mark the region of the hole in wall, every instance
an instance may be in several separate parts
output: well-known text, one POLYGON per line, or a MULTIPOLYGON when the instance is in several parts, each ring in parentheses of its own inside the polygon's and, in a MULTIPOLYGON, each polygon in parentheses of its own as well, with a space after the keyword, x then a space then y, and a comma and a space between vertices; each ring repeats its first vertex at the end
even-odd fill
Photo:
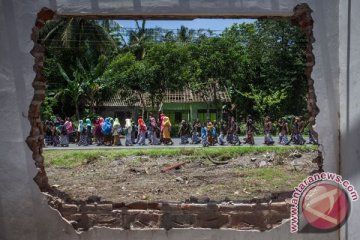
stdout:
MULTIPOLYGON (((54 19, 55 13, 48 9, 43 9, 39 12, 37 21, 33 30, 32 39, 35 43, 32 54, 35 58, 35 66, 36 76, 33 83, 35 94, 29 110, 29 119, 32 127, 27 142, 33 153, 33 158, 39 171, 34 179, 42 191, 47 193, 50 205, 59 210, 63 217, 71 222, 75 228, 85 230, 93 226, 100 226, 121 227, 125 229, 134 228, 162 228, 169 229, 175 227, 193 227, 218 228, 223 227, 243 229, 257 229, 264 230, 269 229, 281 223, 281 220, 288 217, 288 205, 282 201, 285 198, 275 194, 274 198, 278 197, 279 203, 271 205, 277 209, 281 209, 280 214, 274 214, 270 220, 262 215, 262 211, 272 207, 262 202, 270 199, 260 199, 255 203, 249 203, 232 207, 225 207, 215 202, 200 205, 189 203, 146 202, 116 203, 108 201, 101 201, 95 196, 87 201, 76 201, 66 194, 50 186, 45 170, 44 160, 42 153, 44 131, 40 117, 40 110, 41 104, 45 97, 46 81, 43 73, 45 48, 38 41, 38 33, 48 20, 54 19), (240 217, 248 208, 254 212, 247 222, 237 221, 235 216, 230 218, 229 211, 237 211, 240 217), (211 216, 203 214, 210 210, 211 216)), ((308 85, 307 108, 309 115, 309 121, 312 127, 315 123, 315 118, 319 110, 316 105, 316 98, 311 74, 314 63, 314 57, 312 50, 313 37, 312 33, 313 21, 311 17, 311 9, 305 4, 295 7, 293 16, 286 18, 294 25, 299 27, 305 33, 307 41, 305 74, 308 85)), ((322 166, 321 154, 317 159, 320 171, 322 166)))

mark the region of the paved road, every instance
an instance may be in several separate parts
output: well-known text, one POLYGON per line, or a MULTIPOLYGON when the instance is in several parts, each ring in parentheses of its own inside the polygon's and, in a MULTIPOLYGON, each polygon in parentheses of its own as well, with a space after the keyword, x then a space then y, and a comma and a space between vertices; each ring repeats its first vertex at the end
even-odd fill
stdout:
MULTIPOLYGON (((162 148, 167 147, 165 148, 171 147, 169 148, 188 147, 202 147, 202 145, 200 144, 180 144, 180 138, 174 138, 172 139, 174 143, 173 145, 150 145, 148 144, 144 146, 140 146, 136 144, 132 146, 98 146, 94 145, 84 146, 77 146, 77 144, 70 144, 69 147, 59 147, 47 146, 43 148, 44 150, 59 149, 65 150, 84 149, 112 149, 133 148, 162 148)), ((264 137, 255 137, 255 147, 258 146, 265 146, 267 145, 263 144, 264 141, 264 137)), ((277 143, 277 137, 274 137, 275 144, 274 145, 282 146, 277 143)), ((217 144, 216 145, 211 147, 224 147, 217 144)), ((242 146, 250 146, 250 145, 242 143, 242 146)), ((124 143, 124 138, 121 138, 121 142, 124 143)), ((224 146, 233 146, 228 144, 227 144, 224 146)), ((243 135, 240 139, 242 140, 244 137, 243 135)))

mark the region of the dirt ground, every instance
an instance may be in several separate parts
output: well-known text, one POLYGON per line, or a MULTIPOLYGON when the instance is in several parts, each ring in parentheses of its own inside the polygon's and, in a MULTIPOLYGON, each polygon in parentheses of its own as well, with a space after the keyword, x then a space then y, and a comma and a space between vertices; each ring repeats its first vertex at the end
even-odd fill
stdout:
POLYGON ((209 158, 205 156, 189 156, 181 155, 169 157, 131 156, 109 160, 102 156, 96 158, 88 159, 86 163, 73 168, 62 168, 51 166, 46 168, 50 185, 70 195, 73 200, 89 200, 99 197, 103 201, 123 202, 146 201, 204 202, 213 201, 219 202, 226 201, 245 201, 268 198, 274 193, 283 192, 289 192, 312 171, 317 169, 317 165, 311 161, 317 156, 317 152, 313 150, 300 152, 290 152, 279 154, 274 152, 260 153, 249 153, 229 158, 209 158), (160 170, 177 163, 185 163, 181 166, 164 172, 160 170))

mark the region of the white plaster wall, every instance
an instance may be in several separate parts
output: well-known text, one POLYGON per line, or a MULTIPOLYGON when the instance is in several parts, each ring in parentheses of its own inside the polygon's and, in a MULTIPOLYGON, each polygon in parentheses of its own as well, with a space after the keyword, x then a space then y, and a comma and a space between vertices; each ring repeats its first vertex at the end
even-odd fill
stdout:
MULTIPOLYGON (((359 95, 360 85, 360 24, 360 15, 358 10, 360 9, 360 1, 352 0, 341 2, 340 7, 340 46, 339 50, 340 54, 340 80, 339 84, 340 96, 340 139, 341 143, 340 162, 340 173, 355 186, 358 192, 360 191, 360 146, 359 142, 360 126, 360 99, 359 95)), ((360 201, 356 201, 352 206, 352 213, 349 218, 348 223, 341 233, 342 239, 359 239, 359 223, 360 201)))
MULTIPOLYGON (((353 10, 351 17, 351 34, 350 65, 347 61, 347 0, 334 0, 225 0, 189 0, 190 9, 179 5, 177 0, 143 0, 142 8, 132 9, 132 0, 99 0, 97 6, 94 0, 12 0, 0 0, 0 112, 1 116, 0 135, 0 239, 170 239, 305 239, 337 239, 338 232, 321 235, 294 235, 289 233, 289 227, 287 223, 278 228, 266 233, 244 232, 229 230, 171 230, 167 232, 163 230, 124 231, 96 228, 81 234, 76 234, 72 227, 63 221, 56 211, 50 209, 32 179, 37 173, 31 158, 31 153, 24 142, 31 128, 26 117, 33 92, 31 83, 35 75, 32 69, 34 62, 33 58, 29 53, 32 47, 30 36, 37 12, 44 6, 55 8, 61 13, 113 13, 152 13, 235 13, 265 15, 271 14, 280 15, 290 15, 296 3, 307 2, 313 10, 315 42, 314 49, 316 63, 313 74, 320 113, 317 118, 317 127, 325 158, 325 171, 339 171, 339 156, 341 156, 341 172, 349 177, 359 190, 360 166, 360 149, 358 137, 360 133, 360 98, 356 96, 360 89, 358 78, 360 69, 359 30, 360 15, 353 10), (346 98, 349 81, 350 98, 346 98), (339 141, 339 132, 341 136, 341 145, 339 141), (347 65, 350 69, 347 75, 347 65), (350 111, 346 112, 347 107, 350 111)), ((360 216, 353 211, 350 217, 351 221, 342 234, 350 239, 357 239, 356 234, 360 232, 356 227, 360 216)), ((360 1, 352 0, 353 9, 360 9, 360 1)), ((359 211, 359 203, 352 208, 359 211)))

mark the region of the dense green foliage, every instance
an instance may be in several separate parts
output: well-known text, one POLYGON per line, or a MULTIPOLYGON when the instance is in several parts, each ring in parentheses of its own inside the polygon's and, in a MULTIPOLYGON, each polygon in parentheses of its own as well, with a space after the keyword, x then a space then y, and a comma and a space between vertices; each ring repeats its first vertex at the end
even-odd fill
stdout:
POLYGON ((56 112, 66 116, 76 114, 77 118, 83 117, 83 112, 96 112, 95 105, 119 91, 127 102, 140 102, 145 110, 144 94, 149 94, 154 109, 161 104, 165 90, 178 90, 187 88, 204 96, 214 94, 214 104, 221 108, 221 103, 217 103, 216 92, 220 90, 228 92, 239 117, 252 114, 259 120, 266 114, 274 118, 290 115, 304 115, 306 111, 306 100, 307 84, 304 74, 306 41, 299 29, 282 20, 260 20, 253 23, 232 25, 217 36, 210 31, 189 29, 182 27, 175 33, 171 31, 164 32, 159 29, 146 29, 146 21, 136 22, 137 28, 128 32, 127 37, 120 33, 121 26, 112 21, 97 21, 78 19, 62 19, 48 24, 40 36, 41 41, 46 47, 45 75, 49 84, 48 93, 58 100, 58 104, 45 107, 47 116, 51 108, 56 112))

